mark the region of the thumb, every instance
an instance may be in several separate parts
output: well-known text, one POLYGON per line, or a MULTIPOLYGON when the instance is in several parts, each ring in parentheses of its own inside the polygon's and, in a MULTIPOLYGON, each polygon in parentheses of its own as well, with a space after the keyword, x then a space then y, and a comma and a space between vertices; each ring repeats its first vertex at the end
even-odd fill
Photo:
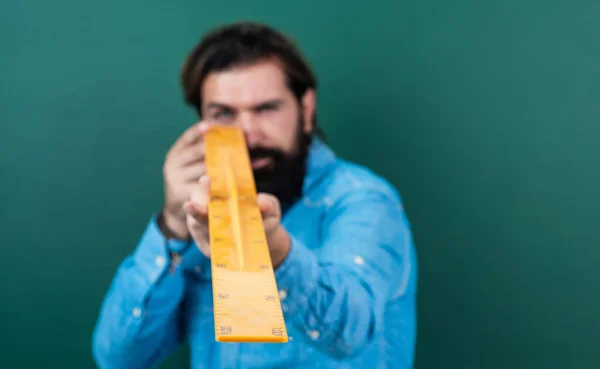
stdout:
POLYGON ((280 211, 280 207, 279 202, 276 197, 272 195, 264 193, 260 193, 257 197, 257 203, 260 210, 263 216, 277 216, 280 211))
POLYGON ((190 194, 190 201, 187 201, 184 205, 184 209, 188 215, 192 216, 198 220, 202 217, 206 216, 208 212, 208 204, 210 197, 210 180, 208 176, 202 176, 200 179, 198 184, 190 194))
POLYGON ((210 195, 210 190, 211 180, 206 174, 200 177, 198 184, 198 187, 196 191, 192 192, 191 196, 191 200, 195 202, 202 203, 208 203, 210 195))

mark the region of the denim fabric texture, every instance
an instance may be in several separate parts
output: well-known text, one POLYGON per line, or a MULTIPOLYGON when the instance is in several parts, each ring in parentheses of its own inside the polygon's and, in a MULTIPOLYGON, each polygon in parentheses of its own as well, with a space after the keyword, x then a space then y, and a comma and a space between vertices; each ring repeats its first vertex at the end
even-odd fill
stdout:
POLYGON ((299 368, 346 369, 408 369, 413 367, 416 333, 417 260, 409 223, 398 192, 383 178, 364 167, 339 158, 324 142, 315 139, 310 149, 302 198, 283 215, 282 223, 291 236, 291 252, 275 273, 290 342, 283 344, 235 343, 215 342, 210 261, 201 254, 193 243, 167 240, 157 227, 156 216, 151 217, 135 249, 119 266, 103 302, 93 335, 92 352, 100 369, 133 369, 154 367, 182 344, 190 344, 190 369, 284 369, 299 368), (176 263, 170 258, 169 250, 181 254, 176 263))

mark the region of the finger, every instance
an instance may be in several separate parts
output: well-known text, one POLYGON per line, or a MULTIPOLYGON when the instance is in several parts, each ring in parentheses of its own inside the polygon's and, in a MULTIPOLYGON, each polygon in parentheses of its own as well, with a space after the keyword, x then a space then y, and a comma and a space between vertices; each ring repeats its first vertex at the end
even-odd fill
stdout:
POLYGON ((206 225, 207 225, 206 221, 202 222, 197 221, 197 219, 187 214, 186 221, 191 235, 195 241, 199 251, 207 257, 210 258, 211 253, 209 239, 206 225))
POLYGON ((264 193, 258 193, 257 200, 258 206, 260 210, 264 217, 273 216, 278 216, 280 207, 277 198, 272 195, 264 193))
POLYGON ((205 175, 203 175, 194 187, 190 194, 190 201, 196 205, 203 211, 207 207, 209 200, 210 192, 209 194, 210 188, 210 179, 205 175))
POLYGON ((217 125, 218 125, 218 123, 208 120, 204 120, 199 123, 198 127, 200 134, 204 134, 205 133, 217 125))
POLYGON ((173 157, 173 161, 175 166, 181 167, 196 163, 204 160, 204 142, 198 142, 187 146, 180 149, 176 156, 173 157))
POLYGON ((210 179, 206 176, 202 176, 199 181, 198 185, 196 187, 191 193, 190 200, 186 202, 183 206, 184 211, 190 216, 199 221, 203 221, 208 213, 208 206, 210 186, 210 179))
POLYGON ((198 186, 198 181, 202 176, 206 174, 206 168, 204 162, 197 162, 189 165, 179 170, 179 175, 181 176, 181 180, 186 183, 193 183, 198 186))
POLYGON ((211 121, 203 121, 199 126, 199 130, 201 134, 203 139, 207 132, 211 131, 214 128, 220 125, 219 123, 211 121))
POLYGON ((185 191, 189 196, 194 191, 198 189, 199 184, 198 182, 199 178, 206 174, 206 167, 204 162, 196 162, 182 168, 173 168, 172 166, 165 169, 165 181, 169 183, 173 186, 186 186, 185 191))
POLYGON ((212 182, 209 176, 205 175, 199 179, 199 183, 202 189, 206 191, 206 193, 208 193, 210 189, 211 183, 212 182))
POLYGON ((199 130, 200 122, 196 122, 185 130, 178 138, 175 142, 173 146, 173 151, 177 151, 188 145, 192 144, 202 137, 201 131, 199 130))
POLYGON ((198 184, 198 190, 193 192, 191 197, 191 201, 201 204, 207 204, 209 199, 210 191, 210 184, 211 182, 209 177, 205 175, 200 177, 198 184))
POLYGON ((183 208, 186 214, 191 217, 196 221, 201 222, 205 220, 208 214, 208 206, 199 204, 192 201, 188 201, 184 203, 183 208))

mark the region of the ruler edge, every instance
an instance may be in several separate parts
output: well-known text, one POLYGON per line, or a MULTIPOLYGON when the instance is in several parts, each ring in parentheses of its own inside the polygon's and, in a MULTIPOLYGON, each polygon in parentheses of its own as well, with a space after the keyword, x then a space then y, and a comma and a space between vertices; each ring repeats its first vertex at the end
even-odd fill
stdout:
MULTIPOLYGON (((281 314, 283 332, 285 333, 281 336, 254 336, 256 339, 243 339, 249 336, 231 336, 219 334, 216 318, 214 314, 214 305, 217 295, 217 291, 215 287, 215 279, 211 275, 211 280, 213 300, 213 321, 215 333, 215 341, 222 343, 261 343, 278 344, 290 342, 280 298, 278 292, 278 288, 272 265, 272 260, 267 246, 267 255, 270 267, 270 274, 268 278, 273 282, 273 287, 276 292, 275 301, 281 314)), ((229 126, 211 127, 205 134, 205 159, 208 158, 209 146, 206 142, 212 134, 216 134, 215 131, 229 131, 239 135, 243 141, 243 133, 240 128, 229 126)), ((212 257, 210 258, 212 273, 219 273, 217 268, 215 259, 212 257)), ((210 226, 211 218, 210 213, 211 195, 209 192, 209 200, 207 205, 209 209, 208 220, 208 228, 210 231, 210 226)), ((252 188, 255 195, 257 191, 255 181, 252 171, 251 172, 252 188)), ((250 159, 247 147, 244 151, 245 160, 249 163, 250 159)), ((210 179, 209 167, 207 164, 206 169, 206 174, 210 179)), ((209 235, 209 240, 212 248, 212 236, 209 235)), ((260 224, 264 227, 262 219, 259 219, 260 224)), ((263 236, 266 240, 263 227, 263 236)))

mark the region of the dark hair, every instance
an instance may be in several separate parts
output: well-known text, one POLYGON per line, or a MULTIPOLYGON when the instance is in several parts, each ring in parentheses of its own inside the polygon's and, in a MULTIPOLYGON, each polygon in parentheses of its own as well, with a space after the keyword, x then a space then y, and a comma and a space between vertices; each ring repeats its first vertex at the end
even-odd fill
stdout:
MULTIPOLYGON (((181 73, 181 82, 187 103, 195 108, 199 116, 202 116, 202 102, 201 89, 203 81, 210 72, 217 71, 223 71, 234 67, 253 64, 268 58, 277 58, 284 67, 288 87, 300 103, 303 96, 308 89, 312 89, 316 91, 317 85, 316 77, 310 67, 292 41, 281 33, 266 25, 247 21, 243 21, 223 26, 212 30, 201 39, 188 55, 183 65, 181 73)), ((316 134, 323 136, 321 131, 316 126, 316 113, 313 119, 316 134)))

